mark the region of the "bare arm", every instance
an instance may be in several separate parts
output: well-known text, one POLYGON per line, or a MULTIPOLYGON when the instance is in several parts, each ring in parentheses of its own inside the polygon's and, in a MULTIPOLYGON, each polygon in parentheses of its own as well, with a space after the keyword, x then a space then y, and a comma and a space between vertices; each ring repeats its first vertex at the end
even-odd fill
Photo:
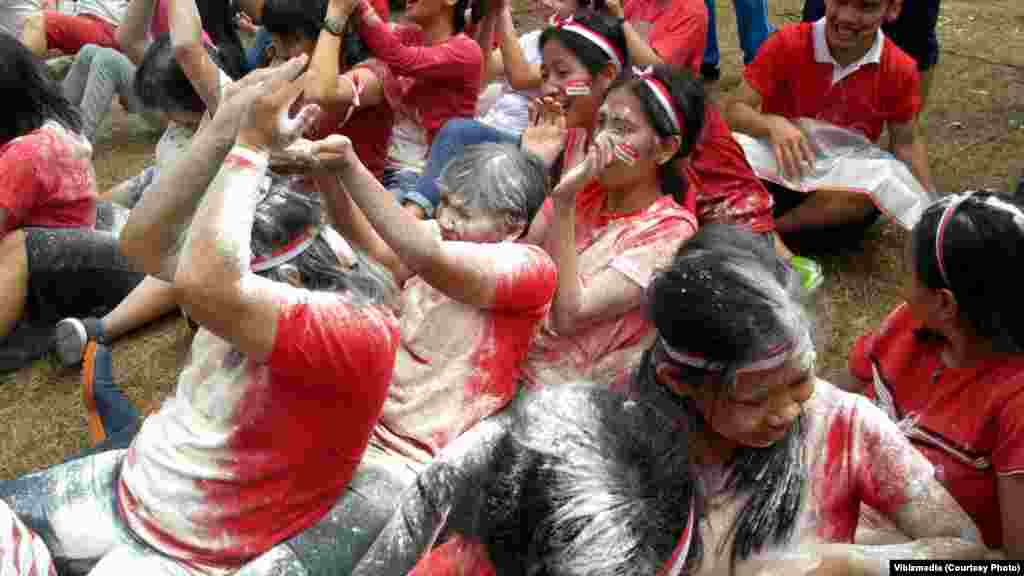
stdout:
POLYGON ((528 63, 517 38, 510 7, 506 4, 500 15, 500 20, 496 31, 498 35, 505 76, 511 87, 517 90, 529 90, 538 88, 542 85, 541 66, 528 63))
POLYGON ((121 51, 127 56, 132 63, 138 66, 142 61, 149 42, 148 37, 149 28, 154 14, 156 0, 132 0, 128 7, 124 18, 116 31, 115 36, 121 51))
POLYGON ((1003 552, 1008 560, 1024 560, 1024 514, 1021 514, 1021 505, 1024 501, 1024 475, 1020 474, 1012 475, 999 475, 997 479, 998 495, 1001 512, 1003 539, 1003 552))
POLYGON ((170 35, 176 59, 188 79, 204 102, 210 114, 215 113, 220 97, 220 70, 208 54, 202 40, 202 25, 199 13, 194 0, 167 0, 168 4, 170 35))
POLYGON ((923 138, 919 133, 917 119, 905 124, 889 124, 889 130, 891 135, 893 152, 896 158, 907 164, 910 170, 926 190, 930 191, 934 190, 930 172, 927 149, 923 138))
POLYGON ((191 221, 203 194, 218 171, 221 162, 233 146, 241 117, 253 96, 251 92, 275 74, 287 74, 291 70, 285 66, 302 66, 304 58, 278 68, 260 70, 252 73, 232 86, 231 92, 237 99, 234 105, 218 114, 195 136, 182 159, 158 175, 151 192, 144 195, 131 214, 120 236, 120 248, 139 270, 169 282, 174 279, 182 233, 191 221))
MULTIPOLYGON (((348 94, 344 101, 337 92, 341 86, 339 82, 342 41, 342 37, 334 34, 324 28, 320 32, 310 63, 307 79, 306 95, 311 100, 323 106, 341 103, 349 104, 355 94, 348 94)), ((325 19, 333 19, 342 30, 356 4, 346 0, 331 0, 328 4, 325 19)))
POLYGON ((494 303, 498 277, 494 269, 495 258, 493 252, 499 245, 484 245, 473 243, 443 241, 430 231, 429 227, 401 207, 359 160, 349 145, 345 150, 347 160, 337 173, 355 204, 360 208, 377 233, 411 272, 419 276, 430 285, 454 299, 473 306, 488 307, 494 303))
POLYGON ((744 133, 757 138, 766 139, 772 144, 779 167, 791 178, 800 176, 812 166, 815 160, 815 154, 805 135, 791 122, 783 117, 762 112, 762 99, 760 94, 744 80, 734 95, 730 98, 722 114, 731 130, 744 133))
POLYGON ((318 187, 326 205, 328 214, 336 230, 344 237, 367 253, 368 256, 388 269, 399 286, 407 279, 413 275, 389 246, 377 234, 360 209, 352 200, 344 186, 335 174, 329 173, 315 176, 318 187))
POLYGON ((664 60, 661 57, 650 45, 646 40, 627 20, 623 24, 623 30, 630 59, 635 64, 639 66, 650 66, 663 64, 664 60))
POLYGON ((499 10, 492 9, 482 20, 474 38, 481 48, 483 54, 481 80, 481 89, 492 81, 491 68, 491 55, 497 35, 497 31, 498 23, 501 17, 499 10))

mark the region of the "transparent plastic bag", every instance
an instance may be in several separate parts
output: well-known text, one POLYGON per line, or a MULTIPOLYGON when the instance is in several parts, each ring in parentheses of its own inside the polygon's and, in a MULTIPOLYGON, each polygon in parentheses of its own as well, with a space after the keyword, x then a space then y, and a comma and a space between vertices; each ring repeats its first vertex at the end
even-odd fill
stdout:
POLYGON ((880 210, 907 229, 912 228, 925 208, 937 198, 923 187, 911 173, 908 166, 858 133, 813 119, 801 118, 794 122, 806 136, 817 154, 812 173, 798 180, 792 180, 786 177, 778 167, 772 146, 767 141, 755 139, 745 134, 734 133, 734 137, 743 149, 748 161, 759 178, 776 183, 792 190, 808 193, 815 190, 847 190, 869 195, 880 210))

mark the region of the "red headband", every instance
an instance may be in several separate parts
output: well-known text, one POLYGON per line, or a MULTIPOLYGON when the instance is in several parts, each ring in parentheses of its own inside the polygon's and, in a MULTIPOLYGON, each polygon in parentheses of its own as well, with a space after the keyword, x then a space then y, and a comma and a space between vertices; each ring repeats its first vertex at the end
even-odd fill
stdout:
POLYGON ((304 252, 315 240, 321 229, 320 225, 310 225, 299 234, 282 247, 274 250, 271 254, 263 256, 254 256, 250 261, 250 266, 253 272, 262 272, 276 267, 295 258, 304 252))
POLYGON ((622 54, 608 38, 601 34, 581 24, 575 22, 573 16, 563 19, 554 19, 551 24, 559 29, 572 32, 586 39, 601 49, 610 59, 616 65, 616 71, 622 70, 625 60, 622 54))
POLYGON ((649 66, 645 68, 634 67, 633 72, 638 78, 642 80, 655 97, 672 122, 674 128, 682 135, 684 126, 683 123, 683 116, 678 112, 667 86, 654 75, 652 67, 649 66))

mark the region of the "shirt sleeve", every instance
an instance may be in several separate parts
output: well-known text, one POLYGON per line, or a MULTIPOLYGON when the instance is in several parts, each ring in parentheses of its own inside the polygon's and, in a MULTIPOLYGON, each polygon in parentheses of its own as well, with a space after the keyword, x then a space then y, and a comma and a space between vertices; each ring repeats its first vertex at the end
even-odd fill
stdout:
POLYGON ((761 45, 754 60, 744 68, 743 76, 746 81, 761 97, 762 101, 772 99, 783 87, 784 78, 790 75, 792 71, 786 71, 787 58, 792 59, 792 55, 788 54, 787 45, 785 41, 788 30, 784 28, 774 34, 770 35, 761 45))
POLYGON ((495 244, 493 269, 497 272, 497 282, 493 307, 502 310, 525 310, 546 309, 551 302, 557 289, 557 268, 550 256, 541 247, 515 243, 495 244))
POLYGON ((324 373, 361 375, 352 380, 360 395, 371 396, 383 395, 391 378, 399 338, 396 318, 381 306, 351 303, 341 294, 296 290, 297 294, 290 294, 280 305, 274 347, 268 361, 271 370, 285 372, 290 375, 324 373), (364 389, 370 385, 376 389, 364 389))
POLYGON ((41 147, 47 146, 46 141, 36 133, 12 140, 0 156, 0 208, 4 208, 7 213, 6 230, 0 231, 4 233, 22 227, 36 206, 45 202, 46 191, 41 180, 37 177, 36 166, 37 158, 42 151, 41 147))
POLYGON ((929 483, 935 482, 933 466, 909 441, 893 422, 878 408, 865 397, 854 397, 854 436, 851 448, 857 468, 854 475, 862 501, 891 518, 905 505, 926 493, 929 483))
POLYGON ((998 416, 998 425, 997 442, 992 455, 993 466, 997 474, 1003 475, 1024 474, 1024 389, 1006 402, 998 416))
POLYGON ((4 502, 0 500, 0 565, 3 569, 3 574, 15 576, 25 575, 56 576, 57 573, 45 543, 22 522, 4 502))
POLYGON ((681 211, 679 215, 671 215, 659 222, 633 231, 619 246, 624 249, 611 260, 609 267, 623 274, 633 282, 645 289, 656 271, 670 263, 678 247, 696 232, 696 224, 681 211))
POLYGON ((680 2, 668 17, 661 17, 655 23, 649 38, 650 47, 668 64, 675 68, 688 69, 695 73, 699 73, 707 40, 708 16, 705 8, 701 5, 699 10, 694 10, 690 2, 680 2))
POLYGON ((413 76, 427 80, 449 80, 466 78, 469 73, 479 75, 483 57, 480 49, 476 42, 461 34, 439 44, 431 46, 414 46, 406 45, 400 32, 392 29, 388 22, 383 21, 371 26, 361 26, 360 31, 375 57, 387 64, 394 74, 405 76, 413 76))
MULTIPOLYGON (((886 81, 884 83, 886 108, 889 112, 888 122, 896 124, 905 124, 915 120, 922 107, 920 92, 920 74, 914 60, 902 52, 895 52, 891 57, 886 81)), ((886 50, 894 50, 898 48, 890 41, 886 41, 886 50)))

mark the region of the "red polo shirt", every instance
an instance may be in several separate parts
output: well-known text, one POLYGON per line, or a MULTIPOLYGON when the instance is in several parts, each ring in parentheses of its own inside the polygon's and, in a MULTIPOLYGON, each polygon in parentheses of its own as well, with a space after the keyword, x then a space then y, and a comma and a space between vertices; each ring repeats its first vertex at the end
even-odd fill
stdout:
POLYGON ((804 23, 784 27, 763 43, 756 58, 744 71, 744 78, 762 97, 762 112, 793 119, 803 117, 812 118, 862 133, 872 141, 877 141, 887 123, 904 124, 913 120, 921 108, 918 71, 915 61, 879 32, 875 45, 862 60, 841 70, 832 59, 825 40, 825 19, 812 23, 804 23))

